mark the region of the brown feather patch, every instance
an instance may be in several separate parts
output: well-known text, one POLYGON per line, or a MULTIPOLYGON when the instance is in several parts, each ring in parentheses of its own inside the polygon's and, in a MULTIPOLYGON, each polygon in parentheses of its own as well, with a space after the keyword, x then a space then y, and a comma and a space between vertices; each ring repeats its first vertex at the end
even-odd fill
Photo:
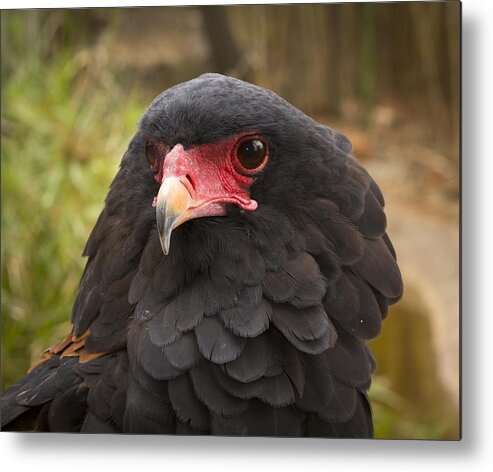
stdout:
POLYGON ((85 342, 90 333, 90 329, 86 330, 81 336, 73 336, 73 328, 70 333, 65 338, 54 345, 44 350, 41 354, 41 359, 36 360, 28 369, 28 373, 49 359, 55 354, 60 355, 60 358, 69 357, 79 357, 79 362, 84 363, 106 354, 105 352, 99 352, 95 353, 89 352, 85 349, 85 342))

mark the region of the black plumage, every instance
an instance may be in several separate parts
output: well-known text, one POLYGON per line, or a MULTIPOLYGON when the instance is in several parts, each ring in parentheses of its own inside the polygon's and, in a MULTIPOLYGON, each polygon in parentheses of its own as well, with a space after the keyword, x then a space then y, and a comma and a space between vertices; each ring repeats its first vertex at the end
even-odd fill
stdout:
POLYGON ((345 136, 316 122, 271 92, 223 75, 209 74, 171 88, 156 98, 143 117, 125 155, 101 213, 83 252, 88 259, 72 312, 73 333, 45 353, 46 359, 1 396, 2 429, 137 433, 365 437, 374 435, 367 393, 375 365, 365 341, 378 335, 389 305, 401 298, 402 284, 392 244, 387 234, 383 195, 375 182, 351 155, 351 144, 345 136), (193 173, 210 166, 203 181, 186 174, 187 198, 193 198, 205 184, 213 192, 226 188, 239 198, 221 201, 221 210, 208 210, 173 227, 167 252, 159 220, 161 192, 171 168, 167 159, 195 159, 193 173), (263 143, 266 154, 261 167, 237 171, 239 143, 246 138, 263 143), (149 141, 167 155, 158 166, 147 156, 149 141), (211 149, 233 149, 231 156, 211 149))
POLYGON ((260 335, 247 342, 245 347, 238 358, 225 364, 225 372, 232 378, 243 383, 248 383, 258 379, 265 375, 270 367, 274 364, 273 350, 268 335, 260 335))
POLYGON ((193 386, 188 374, 185 373, 179 377, 169 381, 168 388, 169 398, 174 411, 181 422, 188 424, 193 428, 203 431, 208 431, 209 427, 209 414, 208 410, 205 406, 197 397, 194 391, 193 386))
POLYGON ((219 312, 219 317, 226 327, 233 333, 244 338, 256 338, 266 330, 269 326, 269 321, 272 311, 271 304, 263 297, 258 303, 243 305, 239 306, 235 305, 219 312))

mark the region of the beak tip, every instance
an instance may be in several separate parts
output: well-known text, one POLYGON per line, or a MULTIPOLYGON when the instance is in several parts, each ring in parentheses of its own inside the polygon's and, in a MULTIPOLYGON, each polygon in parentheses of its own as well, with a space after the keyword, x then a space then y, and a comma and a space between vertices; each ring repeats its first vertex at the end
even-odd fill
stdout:
POLYGON ((166 257, 169 253, 170 242, 170 238, 163 234, 159 234, 159 238, 162 250, 165 256, 166 254, 166 257))
POLYGON ((165 256, 169 254, 170 243, 172 231, 184 221, 186 220, 186 213, 190 205, 191 200, 191 196, 186 186, 177 178, 170 178, 163 180, 156 199, 156 219, 161 246, 165 256))

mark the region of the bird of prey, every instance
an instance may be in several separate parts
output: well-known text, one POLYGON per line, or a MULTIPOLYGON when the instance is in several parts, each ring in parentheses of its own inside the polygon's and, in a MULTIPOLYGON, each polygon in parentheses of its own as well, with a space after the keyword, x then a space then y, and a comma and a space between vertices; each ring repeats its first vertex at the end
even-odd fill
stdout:
POLYGON ((272 436, 373 437, 372 411, 367 396, 375 363, 365 341, 378 336, 389 305, 401 298, 402 282, 393 247, 386 231, 383 195, 374 181, 351 154, 351 144, 345 136, 317 122, 272 92, 237 79, 215 74, 207 74, 173 87, 159 95, 144 114, 126 152, 83 254, 88 258, 72 310, 72 331, 62 341, 48 349, 24 378, 4 392, 1 403, 2 429, 11 430, 105 433, 272 436))

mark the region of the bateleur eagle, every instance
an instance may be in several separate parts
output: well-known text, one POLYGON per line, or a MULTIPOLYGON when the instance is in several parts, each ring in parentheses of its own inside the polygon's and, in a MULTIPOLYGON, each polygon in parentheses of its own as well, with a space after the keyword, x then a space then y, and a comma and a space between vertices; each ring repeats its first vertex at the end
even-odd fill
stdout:
POLYGON ((71 334, 48 350, 28 374, 2 395, 1 414, 3 430, 284 436, 373 437, 372 416, 367 394, 375 364, 365 341, 378 335, 389 304, 396 302, 402 294, 402 283, 393 248, 386 231, 383 195, 374 181, 351 155, 351 144, 345 136, 313 120, 272 92, 230 77, 210 73, 171 88, 157 97, 144 115, 125 155, 84 251, 88 259, 73 308, 71 334))

